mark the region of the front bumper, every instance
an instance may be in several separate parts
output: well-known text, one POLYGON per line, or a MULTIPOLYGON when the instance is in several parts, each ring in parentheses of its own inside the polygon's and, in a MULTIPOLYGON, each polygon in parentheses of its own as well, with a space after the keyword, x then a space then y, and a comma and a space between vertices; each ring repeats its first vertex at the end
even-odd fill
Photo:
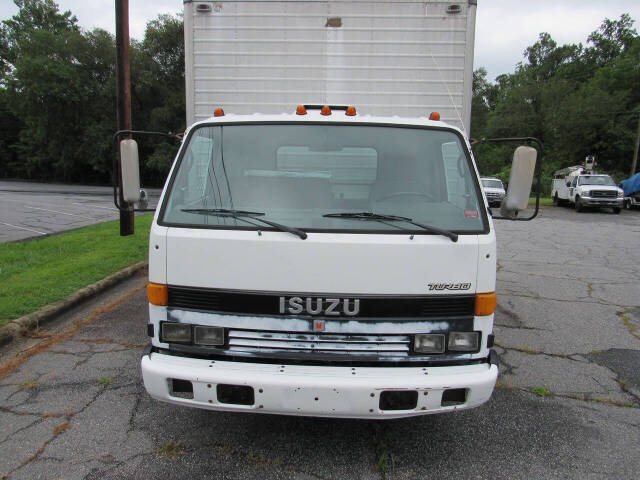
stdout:
POLYGON ((622 208, 624 199, 623 198, 611 199, 596 198, 586 197, 581 197, 580 199, 584 206, 590 206, 616 207, 622 208))
POLYGON ((147 391, 155 399, 181 405, 216 410, 311 416, 357 418, 395 418, 444 412, 475 407, 490 399, 499 371, 493 354, 491 363, 438 367, 348 367, 291 365, 212 361, 148 352, 143 355, 141 365, 144 384, 147 391), (408 410, 380 410, 380 394, 384 391, 408 391, 418 392, 416 407, 408 410), (217 398, 216 389, 217 384, 246 386, 253 387, 255 399, 252 405, 224 403, 217 398), (171 395, 169 379, 188 380, 193 384, 193 398, 183 398, 171 395), (442 392, 449 389, 466 389, 465 403, 449 406, 442 406, 442 392))
POLYGON ((487 198, 487 202, 491 205, 500 205, 504 199, 504 196, 493 195, 487 195, 486 198, 487 198))

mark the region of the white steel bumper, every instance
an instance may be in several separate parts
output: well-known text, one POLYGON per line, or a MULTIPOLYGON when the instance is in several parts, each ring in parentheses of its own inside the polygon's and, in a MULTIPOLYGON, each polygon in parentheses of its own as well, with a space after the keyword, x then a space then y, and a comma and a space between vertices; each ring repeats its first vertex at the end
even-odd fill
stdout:
POLYGON ((497 365, 483 364, 440 367, 360 367, 309 366, 213 361, 173 356, 157 353, 150 353, 142 357, 141 366, 145 388, 154 399, 181 405, 216 410, 295 415, 359 418, 394 418, 451 411, 479 406, 490 398, 498 375, 497 365), (412 390, 418 392, 417 407, 410 410, 379 410, 380 394, 384 391, 412 390), (254 405, 239 405, 219 402, 216 393, 217 384, 250 386, 254 388, 255 401, 254 405), (193 386, 193 400, 170 395, 169 379, 189 380, 193 386), (467 390, 466 400, 462 405, 442 406, 442 391, 455 388, 467 390))

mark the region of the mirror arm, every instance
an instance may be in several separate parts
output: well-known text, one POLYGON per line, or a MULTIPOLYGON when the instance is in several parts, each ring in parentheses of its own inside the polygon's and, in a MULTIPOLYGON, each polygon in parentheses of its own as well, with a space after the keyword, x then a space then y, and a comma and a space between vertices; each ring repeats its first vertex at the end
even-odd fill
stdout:
POLYGON ((522 218, 511 218, 499 216, 493 216, 493 219, 505 219, 517 221, 529 221, 534 219, 537 215, 539 211, 540 192, 542 181, 542 157, 543 145, 541 141, 534 137, 507 137, 503 138, 492 138, 472 139, 470 142, 472 149, 476 146, 487 143, 521 143, 525 142, 530 144, 532 143, 536 145, 533 148, 537 149, 536 171, 535 175, 536 179, 536 196, 535 209, 533 213, 530 217, 522 218))
POLYGON ((118 130, 113 136, 113 152, 112 173, 113 195, 114 206, 120 211, 149 212, 154 212, 155 208, 136 209, 128 206, 128 204, 121 204, 118 190, 120 182, 121 170, 121 164, 119 143, 122 138, 131 138, 134 136, 159 136, 181 141, 184 134, 175 134, 171 132, 167 133, 163 132, 128 130, 118 130))

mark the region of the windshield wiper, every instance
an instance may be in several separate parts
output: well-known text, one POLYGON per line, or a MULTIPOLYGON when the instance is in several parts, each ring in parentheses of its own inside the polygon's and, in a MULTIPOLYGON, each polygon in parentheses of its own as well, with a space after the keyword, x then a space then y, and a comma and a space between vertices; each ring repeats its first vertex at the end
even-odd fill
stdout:
POLYGON ((341 213, 334 213, 324 214, 323 217, 334 218, 357 219, 362 220, 385 221, 402 221, 419 227, 429 232, 445 236, 449 238, 454 242, 458 242, 458 234, 451 231, 413 221, 411 218, 399 216, 391 215, 378 214, 370 212, 343 212, 341 213))
POLYGON ((263 212, 258 212, 219 208, 196 208, 192 209, 180 209, 184 212, 220 216, 226 216, 238 219, 249 223, 253 223, 244 219, 244 216, 271 226, 281 231, 291 233, 299 237, 303 240, 307 238, 307 233, 296 228, 274 222, 259 217, 266 214, 263 212))

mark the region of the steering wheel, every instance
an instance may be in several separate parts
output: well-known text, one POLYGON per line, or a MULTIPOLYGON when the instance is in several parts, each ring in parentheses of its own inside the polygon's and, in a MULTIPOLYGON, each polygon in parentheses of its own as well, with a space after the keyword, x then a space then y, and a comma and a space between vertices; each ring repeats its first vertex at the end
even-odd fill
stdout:
POLYGON ((437 200, 436 196, 430 193, 421 192, 413 191, 403 191, 399 192, 396 192, 383 196, 377 198, 374 200, 379 201, 385 200, 401 196, 417 196, 425 198, 429 200, 433 200, 433 201, 437 200))

